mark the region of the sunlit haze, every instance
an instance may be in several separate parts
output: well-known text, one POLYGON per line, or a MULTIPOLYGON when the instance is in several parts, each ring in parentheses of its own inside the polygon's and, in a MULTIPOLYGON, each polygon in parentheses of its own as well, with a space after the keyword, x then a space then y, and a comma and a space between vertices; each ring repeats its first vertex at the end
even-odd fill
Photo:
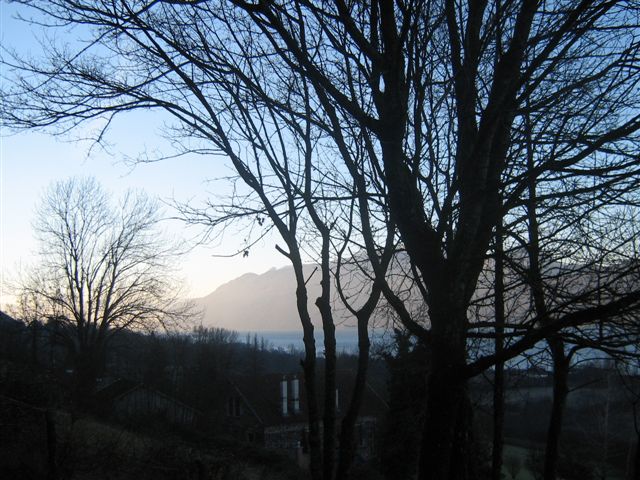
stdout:
MULTIPOLYGON (((167 202, 173 200, 198 203, 205 199, 211 186, 207 180, 223 172, 224 159, 198 157, 164 161, 159 163, 139 165, 132 169, 122 161, 123 155, 139 153, 126 134, 112 140, 118 141, 114 148, 118 153, 111 155, 96 150, 88 157, 88 142, 75 143, 62 141, 41 133, 25 132, 20 134, 2 138, 0 161, 1 210, 0 215, 0 257, 2 273, 2 306, 10 299, 9 285, 33 260, 33 255, 37 246, 33 235, 32 226, 37 203, 44 190, 50 183, 73 176, 94 176, 116 197, 129 188, 141 189, 151 196, 167 202)), ((208 294, 218 286, 246 272, 262 273, 272 267, 285 265, 286 261, 274 248, 277 239, 269 238, 252 248, 248 257, 225 258, 220 256, 235 252, 243 246, 242 232, 230 232, 213 245, 197 246, 181 259, 182 272, 188 296, 197 297, 208 294)), ((177 239, 193 243, 202 232, 196 228, 188 228, 178 221, 166 221, 165 228, 177 239)), ((167 216, 176 215, 168 205, 164 210, 167 216)), ((131 129, 137 129, 135 122, 126 122, 131 129)), ((154 141, 150 132, 148 141, 154 141)))

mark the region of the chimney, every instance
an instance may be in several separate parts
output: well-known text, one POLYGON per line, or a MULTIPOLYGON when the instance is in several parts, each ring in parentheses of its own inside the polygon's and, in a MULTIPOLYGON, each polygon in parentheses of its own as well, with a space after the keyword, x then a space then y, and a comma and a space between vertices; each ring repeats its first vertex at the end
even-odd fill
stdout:
POLYGON ((293 414, 297 414, 300 413, 300 408, 299 385, 299 381, 296 375, 291 381, 292 403, 293 414))
POLYGON ((283 416, 288 416, 288 400, 287 391, 288 387, 287 382, 286 376, 285 378, 284 375, 280 383, 281 403, 281 412, 283 416))

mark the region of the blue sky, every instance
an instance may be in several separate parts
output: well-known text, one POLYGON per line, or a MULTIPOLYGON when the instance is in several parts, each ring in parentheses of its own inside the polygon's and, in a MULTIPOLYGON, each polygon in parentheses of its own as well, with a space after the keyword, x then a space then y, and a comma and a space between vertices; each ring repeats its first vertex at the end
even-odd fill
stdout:
MULTIPOLYGON (((227 160, 221 157, 192 156, 132 167, 124 159, 134 157, 144 151, 162 150, 168 147, 158 131, 164 120, 152 112, 141 112, 121 117, 110 131, 108 151, 91 147, 90 143, 75 140, 87 132, 79 131, 63 137, 55 137, 45 132, 25 131, 16 134, 3 128, 0 143, 0 307, 12 300, 8 285, 16 280, 20 272, 33 262, 36 245, 31 228, 37 203, 43 191, 50 183, 73 176, 95 176, 106 189, 117 195, 129 188, 142 189, 151 196, 164 200, 172 199, 199 204, 208 198, 212 189, 225 189, 224 183, 211 184, 209 180, 231 174, 227 160)), ((268 238, 252 249, 249 257, 221 258, 217 256, 227 254, 242 247, 243 234, 229 231, 217 245, 200 246, 193 249, 182 261, 182 276, 189 296, 201 296, 211 292, 219 285, 248 272, 260 273, 274 266, 287 265, 286 259, 276 252, 274 246, 278 240, 274 237, 268 238)), ((22 52, 37 51, 36 33, 14 19, 15 7, 3 2, 0 7, 2 45, 14 46, 22 52)), ((198 236, 199 231, 176 221, 164 223, 170 234, 178 238, 191 239, 198 236)), ((169 217, 173 213, 168 207, 165 211, 169 217)))

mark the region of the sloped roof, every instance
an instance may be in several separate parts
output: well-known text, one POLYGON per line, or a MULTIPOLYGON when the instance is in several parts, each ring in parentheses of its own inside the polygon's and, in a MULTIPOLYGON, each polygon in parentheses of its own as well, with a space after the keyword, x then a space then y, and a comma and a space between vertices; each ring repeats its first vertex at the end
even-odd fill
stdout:
POLYGON ((154 388, 141 383, 122 378, 121 377, 103 388, 97 391, 95 397, 98 404, 104 406, 111 404, 120 398, 128 394, 137 390, 145 390, 154 394, 155 395, 166 398, 175 404, 182 406, 183 408, 191 410, 199 414, 198 410, 170 395, 164 393, 154 388))
POLYGON ((98 390, 95 395, 98 402, 106 402, 104 403, 112 402, 123 395, 135 389, 140 386, 140 384, 124 378, 119 378, 106 386, 98 390))

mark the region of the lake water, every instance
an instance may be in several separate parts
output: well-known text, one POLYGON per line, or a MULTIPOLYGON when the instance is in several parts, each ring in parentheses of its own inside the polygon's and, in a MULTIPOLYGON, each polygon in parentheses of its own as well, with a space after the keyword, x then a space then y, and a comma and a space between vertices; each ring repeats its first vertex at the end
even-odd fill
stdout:
MULTIPOLYGON (((263 331, 261 332, 239 332, 239 341, 244 342, 249 334, 251 341, 256 334, 259 344, 264 338, 266 348, 276 350, 293 351, 304 351, 303 335, 302 331, 263 331)), ((357 331, 353 329, 336 330, 336 345, 338 353, 358 354, 358 346, 357 331)), ((391 344, 391 333, 383 329, 376 329, 370 332, 370 339, 372 347, 391 344)), ((535 359, 539 366, 550 369, 550 359, 547 352, 543 352, 546 346, 546 342, 542 341, 531 349, 538 352, 535 359)), ((590 349, 583 349, 576 355, 576 361, 600 361, 607 357, 601 352, 590 349)), ((510 368, 530 368, 526 355, 521 355, 514 358, 507 362, 510 368)), ((323 333, 320 329, 316 329, 315 334, 317 354, 322 355, 324 348, 324 338, 323 333)), ((473 352, 477 355, 491 355, 493 351, 493 342, 487 340, 481 348, 473 352)))
MULTIPOLYGON (((304 350, 303 335, 302 331, 264 331, 260 332, 240 332, 239 339, 244 342, 248 334, 252 339, 256 334, 259 342, 264 339, 268 348, 272 349, 293 350, 304 350)), ((336 330, 336 344, 337 352, 342 353, 357 353, 358 345, 357 331, 353 329, 348 330, 336 330)), ((324 349, 324 336, 322 330, 316 330, 315 335, 317 350, 320 354, 324 349)), ((383 341, 384 336, 382 331, 378 332, 375 331, 369 335, 372 343, 383 341)))

